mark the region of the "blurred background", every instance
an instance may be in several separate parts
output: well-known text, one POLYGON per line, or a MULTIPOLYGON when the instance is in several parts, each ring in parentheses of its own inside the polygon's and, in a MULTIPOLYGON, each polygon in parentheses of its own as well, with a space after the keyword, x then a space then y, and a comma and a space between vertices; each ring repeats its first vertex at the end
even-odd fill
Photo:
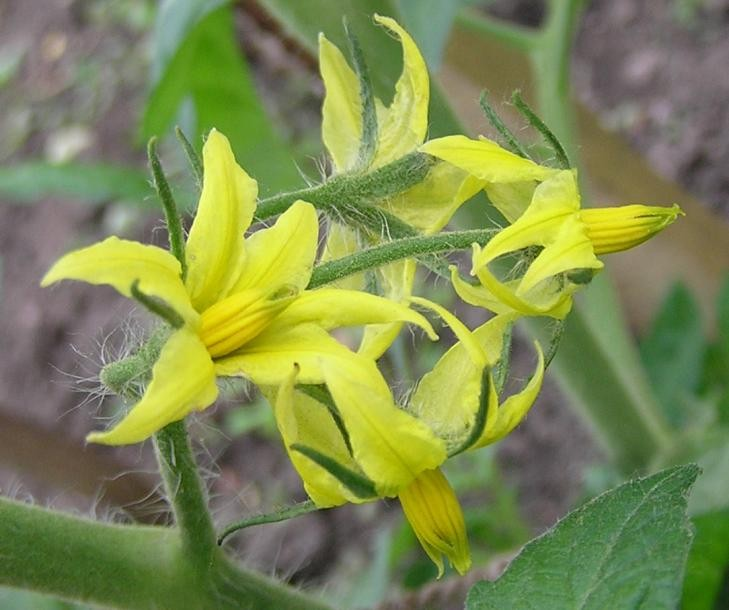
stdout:
MULTIPOLYGON (((687 581, 686 608, 729 608, 729 487, 725 473, 729 471, 729 187, 729 4, 726 0, 458 1, 399 0, 295 1, 0 0, 0 494, 106 519, 160 523, 166 519, 150 443, 119 449, 84 445, 84 437, 121 408, 98 384, 98 370, 143 336, 146 321, 110 289, 68 284, 41 291, 38 281, 60 253, 112 234, 163 245, 162 219, 146 176, 145 142, 159 134, 162 158, 180 205, 194 204, 194 187, 171 127, 180 125, 196 145, 212 125, 229 135, 242 165, 260 182, 263 196, 319 179, 324 156, 319 133, 323 88, 317 71, 316 33, 322 29, 335 42, 343 40, 341 18, 346 13, 363 45, 378 92, 386 100, 401 69, 399 45, 371 23, 372 11, 397 17, 417 39, 433 73, 432 135, 492 133, 477 103, 480 90, 489 89, 491 102, 519 129, 508 101, 513 89, 522 89, 549 125, 566 141, 593 204, 680 204, 688 215, 647 246, 607 259, 609 280, 589 289, 540 398, 521 428, 497 446, 450 461, 446 470, 465 507, 476 567, 468 579, 430 584, 435 571, 403 520, 396 501, 336 509, 245 531, 228 543, 248 564, 306 587, 326 586, 331 597, 351 606, 390 608, 459 608, 471 581, 496 575, 525 542, 585 500, 636 473, 695 459, 705 467, 690 508, 699 534, 687 581), (724 541, 726 550, 702 546, 704 538, 724 541)), ((265 402, 242 383, 225 383, 223 401, 194 421, 192 429, 219 525, 304 498, 300 483, 286 458, 265 402)), ((428 370, 442 348, 418 346, 406 332, 385 364, 403 388, 428 370)), ((70 608, 75 606, 0 588, 0 608, 70 608)), ((517 339, 515 366, 526 377, 534 360, 525 333, 517 339)), ((423 276, 421 290, 457 305, 447 286, 423 276)), ((455 218, 453 226, 473 224, 485 202, 476 201, 455 218)), ((457 306, 467 320, 477 324, 482 314, 457 306)))

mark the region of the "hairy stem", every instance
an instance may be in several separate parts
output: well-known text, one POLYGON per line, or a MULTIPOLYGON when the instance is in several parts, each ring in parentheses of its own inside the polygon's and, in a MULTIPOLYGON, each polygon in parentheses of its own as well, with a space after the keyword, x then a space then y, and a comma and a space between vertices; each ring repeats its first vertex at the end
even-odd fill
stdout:
POLYGON ((299 610, 332 610, 326 604, 260 575, 240 569, 228 560, 219 549, 212 555, 207 577, 201 581, 196 566, 176 528, 111 525, 32 506, 0 497, 0 585, 31 590, 71 600, 129 610, 150 610, 164 608, 179 610, 230 610, 242 608, 268 610, 295 608, 299 610))
POLYGON ((157 458, 167 494, 183 544, 192 561, 203 571, 208 569, 216 549, 216 537, 213 523, 208 510, 206 494, 198 474, 197 466, 189 443, 184 419, 168 425, 157 433, 154 438, 157 458))
POLYGON ((316 288, 355 273, 380 266, 401 259, 468 248, 474 243, 483 245, 489 241, 496 231, 492 229, 485 229, 443 233, 437 235, 410 237, 387 242, 320 265, 314 269, 308 288, 316 288))

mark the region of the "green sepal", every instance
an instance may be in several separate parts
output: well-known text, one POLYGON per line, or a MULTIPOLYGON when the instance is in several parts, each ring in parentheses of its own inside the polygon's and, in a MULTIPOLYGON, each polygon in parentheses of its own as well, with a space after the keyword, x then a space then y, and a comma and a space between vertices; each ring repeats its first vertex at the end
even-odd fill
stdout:
POLYGON ((203 166, 200 157, 195 149, 180 127, 176 125, 175 130, 175 134, 183 149, 193 174, 198 191, 202 191, 203 177, 203 166))
POLYGON ((465 440, 459 444, 456 448, 449 451, 448 456, 452 457, 470 448, 482 435, 484 431, 488 417, 490 388, 491 382, 491 371, 487 366, 482 373, 481 387, 478 410, 475 416, 474 421, 465 440))
POLYGON ((343 23, 355 72, 359 81, 360 91, 362 130, 362 138, 360 144, 356 169, 365 169, 370 166, 376 153, 378 141, 378 127, 374 95, 368 69, 361 46, 356 36, 349 26, 345 16, 343 23))
POLYGON ((496 393, 500 396, 508 378, 510 370, 511 351, 513 334, 513 322, 506 326, 503 336, 501 353, 497 362, 493 370, 493 377, 496 393))
POLYGON ((578 285, 586 285, 590 283, 596 274, 597 270, 588 268, 579 268, 568 271, 566 274, 567 279, 571 282, 578 285))
POLYGON ((257 525, 280 522, 319 510, 312 500, 307 500, 292 505, 280 507, 279 509, 266 513, 256 515, 228 525, 220 533, 217 538, 217 545, 222 545, 225 540, 229 535, 246 528, 257 525))
POLYGON ((325 385, 316 385, 302 384, 296 386, 296 389, 325 406, 335 423, 351 456, 353 453, 350 438, 342 417, 328 389, 325 385))
POLYGON ((147 295, 139 289, 139 280, 135 280, 132 284, 130 290, 132 298, 144 306, 149 311, 162 319, 175 329, 181 329, 184 325, 184 319, 170 305, 160 298, 147 295))
POLYGON ((502 139, 504 148, 523 158, 532 160, 527 151, 497 113, 488 100, 488 90, 483 90, 479 99, 479 104, 487 119, 494 129, 498 132, 502 139))
POLYGON ((165 219, 167 227, 171 252, 180 263, 181 267, 181 276, 184 281, 186 276, 187 268, 185 253, 185 239, 181 221, 176 203, 165 175, 157 151, 157 137, 149 139, 147 150, 149 163, 155 188, 164 211, 165 219))
POLYGON ((356 472, 339 463, 334 459, 308 446, 297 443, 293 443, 290 448, 309 458, 333 476, 345 486, 352 494, 361 499, 372 499, 377 497, 377 493, 374 482, 364 475, 356 472))
POLYGON ((556 157, 557 162, 562 169, 568 169, 571 167, 569 159, 564 148, 555 135, 527 103, 523 99, 518 89, 512 95, 512 102, 517 109, 526 119, 530 125, 540 133, 545 142, 553 151, 556 157))

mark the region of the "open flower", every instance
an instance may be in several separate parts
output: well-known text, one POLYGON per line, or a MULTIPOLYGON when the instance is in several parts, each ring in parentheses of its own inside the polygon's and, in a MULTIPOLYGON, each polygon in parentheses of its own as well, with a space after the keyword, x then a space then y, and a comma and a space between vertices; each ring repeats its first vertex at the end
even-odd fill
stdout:
MULTIPOLYGON (((322 138, 336 173, 373 170, 416 151, 426 138, 428 128, 429 78, 425 62, 411 36, 393 19, 375 14, 375 20, 400 40, 403 53, 403 70, 395 86, 394 98, 388 107, 375 98, 377 130, 377 140, 374 152, 363 167, 360 153, 364 131, 362 103, 358 78, 339 49, 322 34, 319 38, 320 69, 326 93, 323 105, 322 138)), ((481 184, 466 172, 448 163, 436 163, 422 182, 399 194, 373 203, 384 210, 427 234, 436 232, 446 225, 459 206, 479 190, 481 184)), ((411 293, 415 270, 414 260, 395 262, 383 268, 377 275, 383 294, 395 301, 405 302, 411 293)), ((358 235, 351 229, 332 221, 325 251, 327 258, 339 258, 353 252, 358 246, 358 235)), ((367 328, 360 350, 376 358, 385 351, 399 331, 400 323, 367 328)), ((368 235, 367 241, 377 241, 380 236, 368 235)), ((351 278, 346 285, 353 286, 351 278)))
POLYGON ((448 457, 496 442, 513 430, 528 412, 540 389, 544 370, 543 356, 537 345, 539 360, 533 377, 520 392, 500 400, 492 372, 502 358, 504 332, 517 316, 513 313, 497 316, 472 332, 450 313, 434 303, 413 297, 414 302, 434 310, 451 326, 459 340, 420 381, 417 388, 391 424, 393 431, 404 426, 427 430, 442 443, 438 454, 423 454, 420 462, 414 464, 401 456, 404 446, 384 442, 374 443, 362 452, 351 445, 349 427, 341 410, 353 408, 351 402, 367 396, 367 409, 355 408, 357 412, 375 414, 382 408, 391 409, 394 402, 388 386, 368 383, 368 389, 352 383, 348 375, 325 370, 330 397, 313 396, 295 388, 297 370, 278 390, 269 392, 284 443, 309 495, 319 507, 335 506, 347 502, 366 502, 383 497, 399 496, 405 513, 425 551, 438 567, 439 575, 443 572, 443 555, 462 574, 470 568, 470 556, 462 512, 454 492, 438 468, 448 457), (382 474, 392 481, 390 470, 394 468, 409 468, 412 475, 400 485, 382 484, 382 474))
POLYGON ((483 181, 484 189, 493 203, 511 224, 500 231, 483 247, 474 244, 471 273, 478 277, 481 286, 473 286, 463 281, 454 267, 451 271, 455 289, 465 301, 499 313, 515 311, 523 315, 540 315, 563 319, 571 309, 573 294, 590 280, 604 265, 596 256, 637 246, 670 225, 682 212, 678 206, 662 207, 638 205, 582 210, 575 171, 545 168, 510 153, 506 158, 498 145, 485 139, 471 140, 463 136, 453 136, 429 142, 424 148, 430 153, 470 172, 483 181), (502 280, 493 265, 501 256, 523 254, 502 280))
MULTIPOLYGON (((217 396, 216 376, 244 376, 258 384, 275 385, 285 381, 295 363, 300 383, 320 384, 325 381, 324 371, 345 369, 353 379, 376 384, 382 380, 374 365, 337 342, 326 331, 336 327, 403 320, 418 324, 435 336, 426 318, 406 307, 373 295, 340 289, 306 290, 317 251, 318 221, 314 207, 303 201, 296 202, 270 227, 245 237, 256 207, 257 185, 236 163, 226 137, 212 130, 203 148, 204 182, 198 209, 187 240, 185 254, 187 272, 183 281, 179 260, 164 249, 114 237, 63 256, 41 280, 44 286, 66 278, 110 285, 126 296, 131 296, 135 287, 146 296, 163 301, 184 323, 172 330, 152 370, 152 378, 142 398, 111 431, 91 433, 87 440, 112 445, 139 442, 167 424, 211 405, 217 396)), ((404 437, 418 449, 420 443, 437 451, 440 444, 424 427, 404 437)), ((368 445, 373 428, 352 424, 352 446, 368 445)), ((400 416, 394 406, 390 414, 384 407, 372 419, 400 416)), ((345 413, 344 418, 357 418, 357 414, 345 413)), ((388 441, 401 442, 386 435, 388 441)))

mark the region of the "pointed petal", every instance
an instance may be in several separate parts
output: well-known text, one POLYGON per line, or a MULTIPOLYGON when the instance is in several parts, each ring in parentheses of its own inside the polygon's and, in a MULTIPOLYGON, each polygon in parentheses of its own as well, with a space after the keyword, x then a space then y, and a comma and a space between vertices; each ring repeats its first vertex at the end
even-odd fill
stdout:
POLYGON ((543 180, 554 174, 556 170, 542 166, 521 157, 504 149, 494 142, 486 139, 474 140, 462 135, 454 135, 428 141, 420 147, 421 151, 441 159, 466 171, 477 178, 489 182, 521 182, 531 180, 543 180))
POLYGON ((501 301, 490 291, 481 285, 473 285, 464 281, 461 277, 456 266, 452 264, 449 268, 451 273, 451 281, 455 291, 462 300, 474 306, 483 308, 498 314, 504 314, 515 310, 501 301))
MULTIPOLYGON (((416 272, 416 263, 411 259, 399 261, 380 267, 377 271, 377 276, 380 282, 383 296, 392 301, 401 303, 407 301, 411 294, 416 272)), ((374 324, 366 327, 358 352, 363 355, 373 360, 379 359, 395 340, 403 327, 401 321, 387 324, 374 324)))
POLYGON ((421 472, 438 466, 447 458, 443 442, 435 436, 427 426, 396 406, 387 385, 372 361, 355 355, 347 359, 323 359, 322 365, 327 385, 348 430, 354 458, 366 475, 376 483, 379 494, 383 496, 395 495, 421 472))
POLYGON ((501 213, 509 223, 513 224, 524 212, 527 208, 532 199, 537 183, 533 180, 519 182, 487 183, 484 189, 489 200, 501 213))
POLYGON ((306 323, 313 323, 327 330, 342 327, 375 324, 397 321, 408 322, 423 328, 432 340, 437 340, 437 335, 425 317, 405 305, 368 293, 332 288, 324 288, 316 290, 305 291, 274 320, 272 328, 284 329, 306 323))
POLYGON ((474 259, 474 269, 484 266, 498 257, 527 247, 536 245, 545 246, 553 242, 565 223, 575 218, 575 214, 569 210, 548 210, 535 214, 527 210, 515 223, 503 229, 493 236, 474 259))
POLYGON ((295 363, 299 366, 298 382, 309 384, 324 383, 324 377, 321 366, 324 359, 346 359, 352 357, 353 353, 329 335, 321 328, 313 324, 303 324, 283 330, 268 328, 235 353, 216 360, 215 363, 217 374, 221 376, 244 376, 261 386, 278 385, 286 379, 295 363))
POLYGON ((172 254, 160 248, 118 238, 113 236, 103 241, 82 249, 74 251, 64 256, 52 266, 41 282, 41 286, 46 286, 64 279, 78 280, 97 285, 110 285, 126 297, 131 298, 131 286, 135 281, 139 281, 139 290, 147 295, 161 298, 189 323, 195 324, 199 316, 193 308, 180 276, 182 267, 172 254))
POLYGON ((153 368, 152 380, 142 398, 116 426, 107 432, 95 432, 87 435, 87 441, 110 445, 120 445, 140 442, 170 423, 181 419, 194 410, 203 410, 215 401, 218 395, 213 364, 207 351, 196 334, 188 329, 183 329, 174 333, 163 347, 158 360, 153 368))
POLYGON ((594 254, 592 243, 586 235, 583 224, 573 215, 564 222, 560 234, 553 243, 544 248, 531 264, 522 278, 516 294, 523 296, 540 282, 563 272, 576 269, 602 269, 604 265, 594 254))
POLYGON ((352 168, 357 161, 362 133, 362 113, 359 83, 357 77, 338 48, 320 34, 319 39, 319 56, 320 70, 325 89, 325 95, 322 111, 322 138, 326 148, 333 161, 336 170, 340 173, 352 168))
POLYGON ((403 70, 396 84, 394 99, 387 109, 378 104, 378 129, 379 141, 376 155, 372 165, 378 167, 395 160, 416 149, 424 141, 428 126, 429 80, 426 64, 415 43, 408 33, 393 19, 375 14, 375 21, 384 26, 400 40, 403 52, 403 70))
POLYGON ((463 576, 471 567, 471 560, 464 518, 460 505, 451 486, 440 470, 430 470, 424 472, 399 494, 399 498, 405 514, 423 548, 438 568, 438 578, 442 577, 444 569, 442 555, 446 556, 455 569, 463 576))
POLYGON ((447 163, 440 162, 434 165, 423 181, 406 191, 381 203, 382 207, 402 220, 428 234, 436 232, 443 228, 462 204, 481 190, 485 183, 461 169, 447 163))
POLYGON ((266 291, 282 286, 292 286, 299 290, 303 290, 309 282, 317 249, 319 225, 315 208, 309 203, 298 200, 280 216, 272 227, 255 232, 246 241, 246 255, 245 264, 236 282, 230 290, 230 294, 254 288, 266 291))
MULTIPOLYGON (((472 333, 464 328, 456 333, 459 341, 440 358, 431 371, 422 377, 408 404, 408 410, 428 424, 440 438, 460 441, 469 436, 479 409, 481 396, 483 371, 486 365, 493 366, 500 357, 504 333, 507 325, 514 319, 514 315, 504 315, 494 317, 472 333)), ((455 329, 456 325, 450 324, 455 329)))
POLYGON ((503 305, 508 308, 498 307, 501 312, 509 309, 527 316, 548 316, 563 320, 572 308, 572 296, 577 286, 567 282, 565 287, 556 278, 549 282, 545 282, 531 290, 529 294, 522 298, 517 294, 519 282, 513 282, 503 283, 491 274, 486 266, 478 271, 477 275, 483 286, 487 290, 503 305))
MULTIPOLYGON (((327 235, 323 251, 320 260, 320 264, 345 257, 359 250, 360 246, 357 233, 346 225, 330 220, 327 229, 327 235)), ((345 289, 356 290, 364 290, 365 282, 365 272, 360 272, 346 277, 331 283, 327 286, 345 289)))
POLYGON ((295 444, 303 444, 329 456, 354 471, 358 467, 349 454, 340 432, 326 406, 312 398, 294 389, 297 375, 296 367, 292 367, 291 373, 281 385, 276 394, 275 387, 261 388, 273 406, 275 418, 289 458, 302 479, 307 493, 317 506, 321 508, 339 505, 346 502, 362 502, 353 494, 331 474, 303 454, 290 448, 295 444))
POLYGON ((244 233, 250 224, 256 206, 257 184, 236 162, 228 140, 216 130, 212 130, 203 148, 204 179, 202 191, 196 215, 189 234, 186 247, 186 256, 188 268, 186 284, 195 308, 200 311, 226 296, 239 275, 244 261, 244 233))
POLYGON ((525 388, 520 392, 509 397, 499 406, 496 417, 488 423, 482 436, 472 448, 478 448, 495 442, 507 436, 524 418, 533 404, 541 388, 544 371, 544 357, 539 344, 535 341, 535 346, 538 356, 538 363, 534 374, 525 388))

